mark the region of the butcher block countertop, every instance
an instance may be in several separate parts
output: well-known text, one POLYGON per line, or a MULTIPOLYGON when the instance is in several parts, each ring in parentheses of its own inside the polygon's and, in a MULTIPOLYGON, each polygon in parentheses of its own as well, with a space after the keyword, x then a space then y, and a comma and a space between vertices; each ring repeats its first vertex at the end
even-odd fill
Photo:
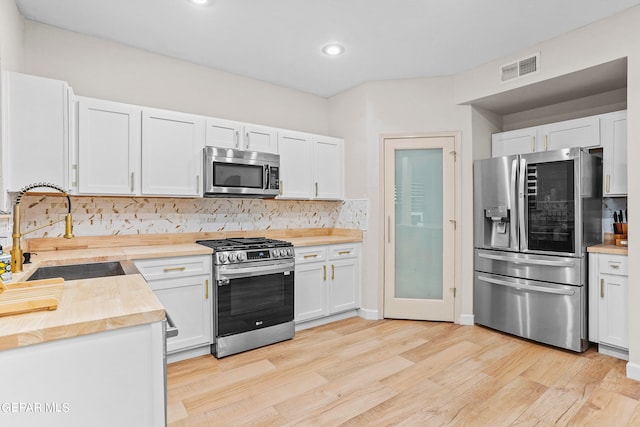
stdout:
POLYGON ((65 338, 78 336, 163 320, 165 316, 164 308, 155 296, 141 275, 135 274, 82 280, 66 281, 57 310, 49 311, 40 311, 4 317, 0 317, 0 350, 3 350, 65 338))
POLYGON ((587 248, 587 251, 591 253, 616 254, 619 255, 628 255, 628 246, 617 246, 613 244, 609 243, 604 243, 602 244, 595 245, 587 248))
MULTIPOLYGON (((0 317, 0 350, 4 350, 49 341, 164 320, 165 316, 164 308, 140 274, 133 274, 90 279, 66 281, 57 310, 41 311, 0 317)), ((358 230, 334 229, 296 229, 292 230, 278 230, 188 233, 152 235, 96 236, 79 236, 72 239, 54 238, 44 238, 30 239, 23 242, 23 250, 32 252, 32 264, 25 264, 21 273, 14 273, 10 284, 29 277, 38 267, 56 265, 212 254, 211 248, 193 243, 201 239, 218 239, 230 237, 255 237, 260 236, 291 241, 296 246, 306 246, 362 242, 362 232, 358 230)))

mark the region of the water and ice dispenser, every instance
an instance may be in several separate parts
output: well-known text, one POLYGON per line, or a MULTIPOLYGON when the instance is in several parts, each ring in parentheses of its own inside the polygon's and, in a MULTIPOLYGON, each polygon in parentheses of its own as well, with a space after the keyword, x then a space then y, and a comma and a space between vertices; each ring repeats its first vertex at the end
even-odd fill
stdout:
POLYGON ((502 248, 509 248, 510 244, 510 210, 505 206, 494 206, 485 208, 484 228, 485 244, 491 247, 502 248))

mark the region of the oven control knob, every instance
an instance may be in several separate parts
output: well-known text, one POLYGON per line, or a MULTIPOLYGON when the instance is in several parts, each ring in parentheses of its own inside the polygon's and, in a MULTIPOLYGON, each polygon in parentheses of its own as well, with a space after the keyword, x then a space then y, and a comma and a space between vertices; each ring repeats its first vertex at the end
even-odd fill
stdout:
POLYGON ((229 262, 235 262, 236 258, 236 254, 234 253, 230 253, 228 256, 229 262))
POLYGON ((227 260, 227 255, 225 254, 219 254, 219 259, 220 263, 225 263, 227 260))
POLYGON ((238 262, 241 262, 246 260, 247 258, 246 254, 242 252, 241 252, 237 254, 237 258, 238 262))
POLYGON ((289 248, 285 251, 287 251, 287 255, 289 256, 293 256, 293 249, 291 248, 289 248))
POLYGON ((274 253, 274 257, 280 257, 281 255, 281 250, 277 249, 276 249, 272 252, 274 253))

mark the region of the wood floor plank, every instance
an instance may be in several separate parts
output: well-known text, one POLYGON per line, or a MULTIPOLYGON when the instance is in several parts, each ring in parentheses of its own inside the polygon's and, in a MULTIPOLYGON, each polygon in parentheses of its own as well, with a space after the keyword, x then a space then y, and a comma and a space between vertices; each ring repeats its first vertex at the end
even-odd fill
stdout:
POLYGON ((598 388, 592 394, 585 405, 583 405, 576 415, 571 421, 571 426, 606 426, 610 427, 621 426, 626 426, 630 421, 634 413, 638 406, 638 401, 616 393, 598 388))
POLYGON ((625 377, 626 362, 600 354, 594 349, 578 354, 524 340, 477 326, 463 326, 439 322, 402 321, 394 320, 370 321, 359 318, 352 318, 299 332, 294 339, 218 360, 209 355, 168 365, 168 423, 169 427, 218 426, 339 426, 583 426, 640 426, 640 383, 625 377))

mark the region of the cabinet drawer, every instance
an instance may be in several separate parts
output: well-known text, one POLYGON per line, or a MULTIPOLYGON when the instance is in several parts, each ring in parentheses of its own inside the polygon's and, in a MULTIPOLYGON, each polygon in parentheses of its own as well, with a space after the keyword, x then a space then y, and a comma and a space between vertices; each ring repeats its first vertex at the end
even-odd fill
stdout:
POLYGON ((185 277, 205 274, 207 275, 211 273, 211 255, 203 255, 201 256, 171 257, 137 260, 134 261, 137 268, 147 281, 154 280, 178 277, 185 277))
POLYGON ((357 258, 359 251, 359 244, 342 244, 338 245, 334 245, 330 246, 329 251, 329 259, 332 260, 350 258, 357 258))
POLYGON ((300 264, 325 261, 327 258, 327 252, 326 247, 322 246, 323 247, 309 247, 295 248, 295 261, 297 265, 300 264))
POLYGON ((601 274, 628 275, 628 257, 623 255, 615 255, 599 254, 599 271, 601 274))

